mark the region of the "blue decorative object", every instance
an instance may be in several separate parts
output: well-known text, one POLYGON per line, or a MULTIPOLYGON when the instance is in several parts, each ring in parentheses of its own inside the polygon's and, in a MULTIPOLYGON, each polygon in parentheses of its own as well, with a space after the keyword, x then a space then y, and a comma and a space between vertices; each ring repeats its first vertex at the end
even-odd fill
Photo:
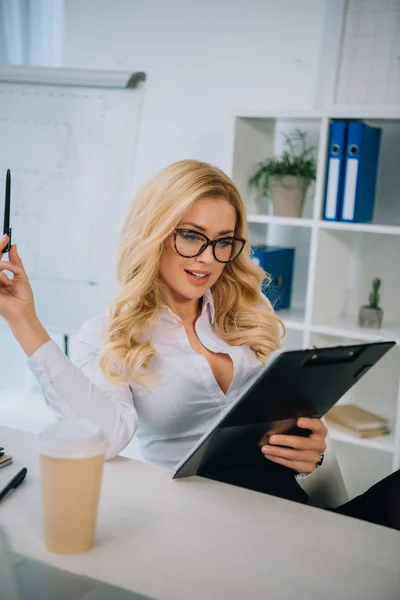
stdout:
POLYGON ((267 278, 264 282, 262 291, 271 303, 275 310, 290 309, 291 300, 295 249, 275 246, 255 245, 252 249, 251 259, 258 265, 272 278, 269 286, 267 278))

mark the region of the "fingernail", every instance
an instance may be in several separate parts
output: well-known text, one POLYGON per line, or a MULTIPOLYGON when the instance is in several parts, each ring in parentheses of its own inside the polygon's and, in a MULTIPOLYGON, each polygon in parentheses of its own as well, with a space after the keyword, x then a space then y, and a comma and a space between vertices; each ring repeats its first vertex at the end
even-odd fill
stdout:
POLYGON ((262 448, 262 452, 265 454, 269 454, 271 453, 271 449, 267 446, 265 446, 262 448))
POLYGON ((301 425, 306 425, 307 423, 307 421, 305 419, 301 418, 298 421, 298 425, 303 426, 301 425))

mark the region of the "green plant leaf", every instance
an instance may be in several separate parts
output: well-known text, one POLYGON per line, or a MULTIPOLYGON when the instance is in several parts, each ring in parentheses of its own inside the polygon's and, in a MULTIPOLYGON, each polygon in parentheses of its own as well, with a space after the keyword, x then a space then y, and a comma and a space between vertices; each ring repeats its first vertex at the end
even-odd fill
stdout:
POLYGON ((248 181, 250 187, 255 187, 264 196, 268 196, 269 184, 269 178, 276 175, 283 177, 287 175, 302 177, 309 180, 316 180, 316 166, 315 147, 307 147, 307 133, 299 129, 295 129, 289 134, 283 133, 286 149, 282 152, 281 156, 274 156, 267 158, 263 161, 259 162, 253 174, 248 181), (300 142, 301 147, 300 151, 296 151, 296 142, 300 142))

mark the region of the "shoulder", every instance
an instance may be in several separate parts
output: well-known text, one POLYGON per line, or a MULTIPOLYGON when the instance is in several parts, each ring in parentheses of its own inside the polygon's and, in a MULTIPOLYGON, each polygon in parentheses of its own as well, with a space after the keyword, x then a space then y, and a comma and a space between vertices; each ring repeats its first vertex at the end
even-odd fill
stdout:
POLYGON ((272 305, 268 299, 264 294, 260 294, 259 302, 256 306, 257 309, 264 310, 272 311, 272 313, 274 309, 273 309, 272 305))
POLYGON ((100 348, 106 341, 108 327, 110 318, 109 312, 108 310, 99 314, 93 318, 85 322, 82 326, 77 336, 77 342, 91 345, 100 348))

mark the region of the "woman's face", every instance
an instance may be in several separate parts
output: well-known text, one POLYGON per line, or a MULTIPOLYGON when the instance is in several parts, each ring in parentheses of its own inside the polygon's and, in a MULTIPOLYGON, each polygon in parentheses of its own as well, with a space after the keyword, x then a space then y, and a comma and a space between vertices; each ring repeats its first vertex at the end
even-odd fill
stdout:
MULTIPOLYGON (((200 255, 192 258, 186 258, 180 255, 175 248, 173 235, 166 240, 160 263, 159 275, 166 284, 175 301, 180 302, 197 301, 213 286, 221 274, 225 265, 217 261, 213 255, 212 247, 208 246, 200 255)), ((211 240, 235 235, 236 217, 236 210, 229 202, 222 198, 205 198, 197 201, 184 216, 177 228, 182 228, 206 235, 211 240)), ((181 246, 177 245, 181 251, 193 244, 192 239, 196 237, 187 234, 187 241, 181 238, 181 246)), ((189 254, 189 251, 184 251, 183 254, 189 254)))

